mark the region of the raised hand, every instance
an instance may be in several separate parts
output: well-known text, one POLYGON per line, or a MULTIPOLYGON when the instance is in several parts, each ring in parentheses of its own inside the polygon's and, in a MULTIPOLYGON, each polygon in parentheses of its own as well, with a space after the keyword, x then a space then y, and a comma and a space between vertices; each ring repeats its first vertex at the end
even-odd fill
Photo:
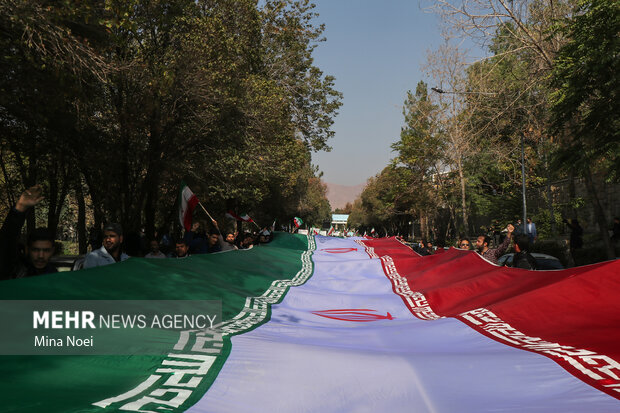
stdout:
POLYGON ((15 207, 18 211, 23 212, 34 206, 44 199, 42 192, 42 187, 39 185, 35 185, 22 193, 15 207))

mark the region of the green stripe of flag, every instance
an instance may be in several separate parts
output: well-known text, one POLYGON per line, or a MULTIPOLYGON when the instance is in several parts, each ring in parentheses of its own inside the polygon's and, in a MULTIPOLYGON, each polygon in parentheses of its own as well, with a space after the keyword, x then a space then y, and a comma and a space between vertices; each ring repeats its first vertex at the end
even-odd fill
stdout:
MULTIPOLYGON (((182 411, 194 404, 206 391, 217 375, 231 350, 230 337, 255 328, 268 320, 270 315, 270 305, 281 300, 291 285, 299 285, 306 281, 312 272, 311 254, 313 240, 301 235, 276 233, 273 242, 248 250, 196 256, 185 259, 132 259, 115 265, 85 270, 0 282, 0 299, 37 300, 222 300, 222 319, 230 320, 239 315, 237 322, 224 323, 224 348, 200 384, 176 411, 182 411), (247 304, 253 309, 265 307, 266 311, 243 311, 247 304), (264 293, 269 299, 260 298, 264 293)), ((44 411, 49 412, 79 412, 116 411, 124 402, 109 405, 106 410, 91 404, 123 394, 139 386, 161 367, 167 355, 157 356, 0 356, 0 374, 3 378, 0 389, 0 398, 3 402, 3 411, 12 412, 44 411)), ((132 399, 138 399, 153 390, 149 388, 146 393, 136 395, 132 399)))

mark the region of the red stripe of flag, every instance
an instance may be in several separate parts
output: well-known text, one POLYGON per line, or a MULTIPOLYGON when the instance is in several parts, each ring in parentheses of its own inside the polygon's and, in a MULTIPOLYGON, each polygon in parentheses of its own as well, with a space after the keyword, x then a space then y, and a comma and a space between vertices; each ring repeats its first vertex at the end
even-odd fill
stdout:
POLYGON ((576 377, 613 397, 620 399, 620 297, 620 260, 557 271, 532 271, 497 266, 486 261, 475 252, 451 249, 443 254, 421 257, 394 239, 386 239, 358 241, 366 246, 368 252, 380 257, 385 273, 392 282, 394 291, 399 294, 412 313, 419 318, 429 320, 439 317, 454 317, 490 338, 513 347, 537 353, 550 358, 576 377))

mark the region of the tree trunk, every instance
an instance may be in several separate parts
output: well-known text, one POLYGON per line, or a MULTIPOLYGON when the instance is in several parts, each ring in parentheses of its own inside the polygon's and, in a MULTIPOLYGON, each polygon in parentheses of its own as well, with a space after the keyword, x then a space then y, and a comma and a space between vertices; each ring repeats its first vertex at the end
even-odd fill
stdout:
POLYGON ((56 238, 59 238, 57 233, 61 214, 68 191, 68 174, 64 174, 62 178, 62 186, 59 186, 59 175, 61 167, 59 166, 59 162, 54 162, 48 170, 49 174, 49 183, 50 187, 49 194, 49 202, 47 226, 49 230, 53 233, 56 238))
POLYGON ((14 192, 15 188, 12 183, 12 181, 9 176, 7 172, 6 165, 4 159, 3 152, 0 152, 0 164, 3 174, 5 186, 5 193, 7 196, 7 201, 8 203, 7 207, 9 208, 13 207, 16 203, 15 195, 14 192))
MULTIPOLYGON (((37 166, 35 161, 31 160, 30 159, 28 167, 28 174, 24 180, 25 188, 29 188, 37 183, 38 176, 37 175, 37 166)), ((36 212, 37 206, 33 206, 27 213, 26 217, 27 223, 27 233, 30 234, 35 230, 36 226, 36 212)))
POLYGON ((420 231, 419 235, 421 239, 427 239, 426 228, 425 221, 424 223, 425 217, 423 212, 420 212, 419 223, 420 221, 420 231))
MULTIPOLYGON (((455 232, 454 231, 454 235, 457 237, 460 237, 460 234, 458 232, 458 226, 457 224, 455 211, 453 207, 451 205, 449 208, 450 215, 450 219, 452 223, 452 226, 455 232)), ((446 241, 448 238, 447 236, 446 241)))
POLYGON ((157 188, 153 189, 149 187, 147 194, 144 211, 145 221, 145 234, 148 239, 154 239, 155 227, 155 208, 157 201, 157 188))
POLYGON ((574 207, 574 202, 576 197, 575 182, 575 177, 573 169, 572 168, 569 172, 569 180, 568 187, 569 197, 569 201, 571 209, 571 218, 576 218, 576 211, 574 207))
POLYGON ((550 227, 551 234, 555 236, 557 233, 557 229, 554 212, 553 201, 553 195, 551 187, 551 175, 547 155, 544 156, 545 162, 546 188, 547 202, 547 206, 550 218, 550 227))
POLYGON ((614 250, 607 231, 608 229, 608 225, 604 210, 599 200, 592 176, 591 172, 588 167, 584 174, 585 182, 587 190, 594 207, 595 216, 599 229, 599 233, 602 239, 607 257, 610 260, 615 258, 614 250))
POLYGON ((86 229, 86 208, 81 180, 80 176, 76 181, 75 188, 75 194, 78 206, 77 226, 78 244, 79 254, 87 254, 88 241, 86 229))
POLYGON ((149 147, 148 158, 149 162, 146 177, 144 183, 146 195, 144 211, 145 225, 145 229, 148 239, 153 239, 155 228, 155 215, 158 198, 160 177, 163 169, 160 161, 161 157, 162 131, 163 130, 161 118, 161 101, 155 96, 153 96, 153 109, 151 113, 149 129, 150 129, 148 149, 149 147))
POLYGON ((143 211, 145 220, 144 224, 146 237, 149 239, 154 239, 155 230, 156 208, 158 202, 160 169, 158 163, 151 163, 144 183, 146 194, 143 211))
POLYGON ((460 158, 457 163, 458 168, 461 190, 461 202, 463 223, 464 227, 464 231, 465 237, 468 237, 469 230, 468 221, 467 207, 466 198, 466 184, 463 171, 462 162, 460 158))

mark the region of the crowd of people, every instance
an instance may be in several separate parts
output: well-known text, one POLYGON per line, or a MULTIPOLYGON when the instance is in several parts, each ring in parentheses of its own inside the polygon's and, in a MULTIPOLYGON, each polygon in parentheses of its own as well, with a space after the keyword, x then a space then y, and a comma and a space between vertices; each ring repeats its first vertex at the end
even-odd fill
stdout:
MULTIPOLYGON (((512 240, 514 255, 513 259, 507 261, 507 265, 520 268, 536 270, 539 266, 531 253, 533 246, 538 239, 537 229, 531 218, 527 218, 525 227, 519 219, 514 225, 510 224, 502 231, 498 221, 494 221, 492 226, 483 234, 477 237, 474 244, 462 234, 456 244, 456 248, 467 250, 473 249, 490 262, 497 264, 499 258, 507 252, 512 240)), ((570 256, 573 257, 576 250, 582 249, 584 245, 583 238, 584 231, 577 218, 570 220, 566 219, 562 220, 570 232, 568 242, 570 256)), ((414 246, 414 250, 422 255, 430 255, 443 252, 443 245, 433 245, 431 241, 423 240, 420 244, 414 246)), ((610 239, 614 245, 620 242, 620 218, 615 217, 613 227, 609 232, 610 239)))
MULTIPOLYGON (((100 236, 91 236, 91 252, 86 255, 80 267, 89 268, 117 263, 136 256, 154 259, 172 258, 183 259, 191 255, 212 253, 251 248, 255 245, 271 242, 274 233, 265 227, 257 233, 249 232, 221 231, 218 222, 212 219, 210 230, 206 221, 194 222, 190 230, 176 238, 166 235, 156 239, 147 240, 143 233, 129 243, 124 243, 124 234, 121 225, 117 223, 110 223, 104 226, 100 236), (130 244, 134 246, 130 251, 123 251, 123 246, 130 244)), ((27 211, 43 199, 41 186, 35 186, 23 192, 15 206, 11 208, 0 231, 0 280, 33 276, 57 272, 56 267, 49 262, 54 252, 55 240, 52 232, 45 228, 38 228, 28 234, 25 246, 20 246, 19 237, 26 218, 27 211)), ((514 226, 510 224, 502 231, 495 229, 477 237, 474 245, 462 235, 457 243, 457 248, 467 250, 473 249, 490 262, 497 264, 500 257, 505 253, 513 240, 515 254, 510 265, 515 267, 533 270, 537 270, 537 264, 530 251, 538 236, 535 225, 529 217, 524 227, 519 219, 514 226), (506 233, 502 240, 502 232, 506 233)), ((577 219, 563 221, 571 231, 569 245, 571 253, 583 246, 583 230, 577 219)), ((433 246, 431 241, 424 240, 414 248, 420 255, 431 255, 445 251, 442 245, 433 246)), ((620 241, 620 219, 616 217, 610 236, 614 242, 620 241)))
MULTIPOLYGON (((0 231, 0 280, 41 275, 58 272, 56 267, 49 262, 54 253, 55 241, 53 233, 46 228, 37 228, 28 235, 25 245, 20 245, 19 241, 21 230, 24 224, 28 210, 39 203, 43 199, 41 187, 37 185, 28 189, 22 193, 15 206, 11 208, 0 231)), ((208 229, 206 222, 194 222, 190 230, 177 238, 165 235, 158 239, 147 240, 143 235, 132 241, 131 256, 153 259, 173 258, 181 259, 198 254, 206 254, 252 248, 256 245, 269 243, 273 237, 273 232, 266 228, 261 229, 258 233, 249 232, 221 231, 217 220, 211 220, 212 228, 208 229)), ((126 260, 130 257, 123 249, 124 243, 124 234, 122 226, 116 222, 104 225, 100 236, 91 236, 91 251, 83 259, 82 268, 90 268, 112 264, 126 260)))
MULTIPOLYGON (((499 258, 506 253, 513 240, 515 254, 511 264, 514 267, 532 270, 536 270, 537 266, 536 261, 530 253, 531 246, 536 238, 535 225, 528 218, 528 226, 525 233, 516 230, 514 225, 508 224, 505 230, 506 234, 501 241, 495 237, 495 233, 478 235, 474 244, 467 238, 461 235, 457 243, 457 248, 463 250, 472 250, 472 248, 485 259, 495 264, 498 264, 499 258), (496 245, 493 249, 490 247, 496 245)), ((443 245, 433 246, 432 242, 423 239, 419 246, 414 248, 419 254, 424 256, 440 253, 444 251, 443 245)))

